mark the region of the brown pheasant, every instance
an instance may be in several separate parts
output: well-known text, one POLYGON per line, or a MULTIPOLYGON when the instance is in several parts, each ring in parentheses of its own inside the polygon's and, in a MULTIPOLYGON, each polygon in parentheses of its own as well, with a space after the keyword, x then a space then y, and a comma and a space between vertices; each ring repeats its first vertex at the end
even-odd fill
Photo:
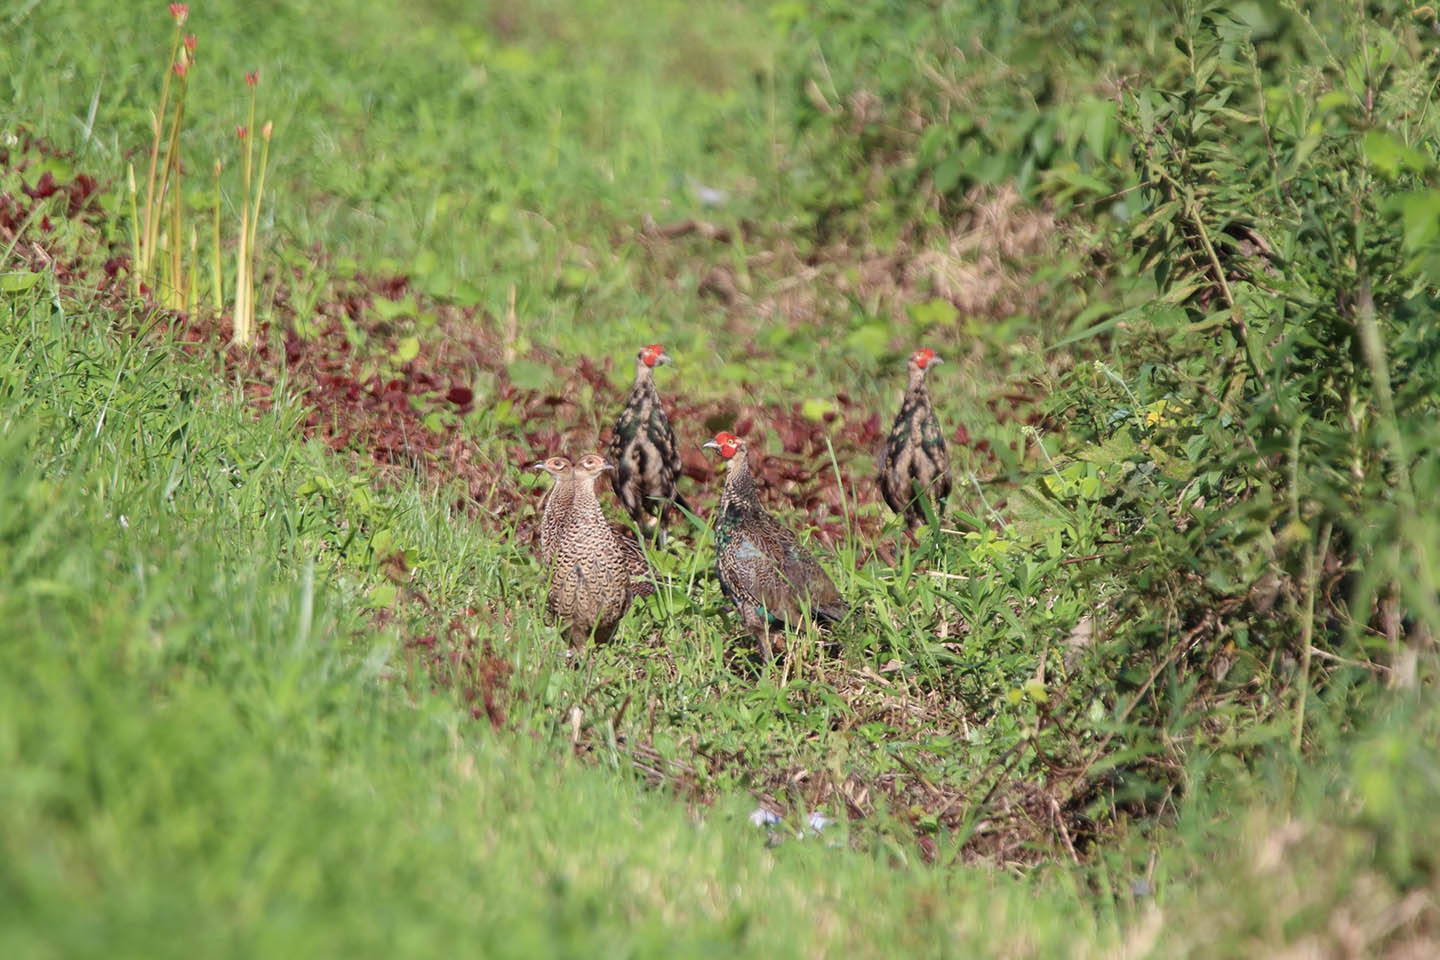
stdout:
POLYGON ((658 396, 654 382, 654 368, 671 360, 659 344, 651 344, 640 350, 636 356, 635 381, 614 427, 608 453, 616 468, 611 480, 618 498, 635 523, 649 533, 662 523, 667 506, 672 502, 688 511, 689 505, 676 490, 676 480, 681 470, 681 461, 672 429, 658 396))
POLYGON ((771 639, 773 631, 796 625, 806 611, 818 622, 834 622, 844 617, 848 609, 837 588, 815 559, 800 546, 794 533, 782 525, 759 504, 756 486, 748 465, 745 440, 723 431, 702 446, 716 450, 726 462, 726 475, 715 532, 718 577, 723 594, 734 604, 742 622, 759 643, 762 661, 771 660, 774 650, 771 639))
POLYGON ((531 465, 533 470, 548 472, 555 482, 542 499, 540 507, 541 516, 539 536, 541 561, 548 567, 553 561, 558 532, 570 508, 573 499, 574 481, 573 465, 564 456, 555 456, 531 465))
POLYGON ((587 638, 593 635, 597 643, 607 643, 634 596, 653 591, 653 579, 641 548, 631 535, 617 531, 605 517, 595 492, 595 481, 601 473, 615 468, 597 454, 587 454, 572 469, 571 500, 557 523, 548 589, 547 610, 566 623, 569 641, 573 650, 583 649, 587 638))
POLYGON ((925 523, 925 501, 929 497, 936 517, 942 514, 951 488, 948 453, 942 432, 932 406, 926 385, 926 375, 930 366, 943 362, 930 348, 921 348, 912 353, 908 363, 909 378, 903 401, 885 445, 878 478, 879 487, 887 504, 905 519, 908 530, 925 523))

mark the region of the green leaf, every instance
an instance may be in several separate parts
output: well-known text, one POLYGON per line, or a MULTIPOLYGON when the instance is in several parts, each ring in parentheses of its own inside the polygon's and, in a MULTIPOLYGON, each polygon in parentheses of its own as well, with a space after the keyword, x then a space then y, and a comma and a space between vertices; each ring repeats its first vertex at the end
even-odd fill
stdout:
POLYGON ((888 324, 880 323, 866 323, 851 331, 846 337, 846 345, 859 352, 872 355, 883 352, 891 336, 891 330, 888 324))
POLYGON ((418 356, 419 350, 418 337, 410 336, 400 340, 392 356, 395 361, 402 364, 410 362, 418 356))
POLYGON ((394 604, 397 592, 395 586, 390 583, 380 583, 373 587, 365 603, 366 607, 372 609, 381 609, 390 607, 394 604))
POLYGON ((543 388, 550 382, 551 372, 548 367, 526 360, 516 360, 509 366, 509 376, 511 381, 516 387, 526 390, 539 390, 543 388))
POLYGON ((809 14, 806 4, 790 0, 790 2, 771 3, 767 11, 767 15, 779 34, 783 35, 789 32, 796 24, 805 22, 809 18, 809 14))
POLYGON ((937 297, 922 303, 910 306, 907 311, 913 321, 923 328, 953 324, 958 317, 958 310, 948 301, 937 297))
POLYGON ((959 183, 964 172, 965 164, 964 155, 956 153, 950 156, 936 166, 933 175, 933 180, 936 191, 942 194, 947 194, 954 190, 959 183))
POLYGON ((27 272, 13 272, 0 275, 0 292, 9 293, 15 293, 30 289, 36 285, 41 277, 41 273, 27 272))
POLYGON ((416 302, 413 296, 394 301, 381 297, 374 300, 373 309, 376 315, 383 320, 391 320, 403 316, 413 316, 416 310, 416 302))
POLYGON ((1179 201, 1172 200, 1162 204, 1146 216, 1132 228, 1130 236, 1135 239, 1147 236, 1160 227, 1171 222, 1180 211, 1181 207, 1179 201))
POLYGON ((1403 246, 1408 253, 1417 252, 1434 242, 1440 233, 1440 190, 1433 189, 1405 194, 1400 198, 1403 227, 1403 246))
POLYGON ((1421 153, 1385 131, 1379 130, 1370 130, 1365 135, 1363 141, 1363 151, 1367 162, 1384 176, 1392 178, 1396 176, 1402 171, 1423 171, 1426 167, 1426 161, 1421 153))
POLYGON ((834 400, 816 399, 811 398, 803 401, 801 409, 803 415, 808 419, 814 421, 822 420, 826 414, 833 414, 839 410, 834 400))
POLYGON ((1087 106, 1087 112, 1084 135, 1086 145, 1097 159, 1106 160, 1111 138, 1116 127, 1113 104, 1108 101, 1092 100, 1087 106))

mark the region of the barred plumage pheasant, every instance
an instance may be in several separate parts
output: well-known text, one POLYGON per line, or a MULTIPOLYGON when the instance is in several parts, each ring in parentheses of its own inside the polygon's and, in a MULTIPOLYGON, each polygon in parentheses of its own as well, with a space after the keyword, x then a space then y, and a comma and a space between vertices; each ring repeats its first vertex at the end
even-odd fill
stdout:
POLYGON ((659 344, 651 344, 640 350, 636 355, 635 381, 614 427, 608 453, 617 468, 611 477, 616 494, 631 517, 646 532, 652 531, 663 521, 667 506, 672 502, 688 510, 689 506, 676 489, 676 480, 681 470, 681 462, 672 428, 661 404, 654 383, 654 368, 671 360, 659 344))
POLYGON ((653 591, 653 579, 640 546, 628 532, 617 531, 606 518, 595 492, 595 481, 601 473, 615 468, 597 454, 587 454, 573 468, 569 503, 560 514, 554 533, 553 551, 548 588, 547 609, 565 623, 571 648, 581 650, 592 634, 597 643, 607 643, 634 596, 653 591))
POLYGON ((944 361, 929 348, 921 348, 912 353, 908 363, 908 382, 903 401, 885 445, 878 478, 879 487, 886 502, 896 513, 903 516, 910 530, 925 522, 924 501, 929 498, 937 517, 943 512, 951 488, 948 451, 925 384, 929 367, 944 361))
POLYGON ((539 543, 541 560, 548 567, 553 559, 559 530, 568 514, 573 499, 574 481, 573 467, 570 461, 562 456, 555 456, 531 465, 533 470, 548 472, 555 482, 540 503, 539 543))
POLYGON ((800 546, 795 535, 761 506, 746 454, 746 442, 732 433, 722 432, 702 446, 716 450, 726 462, 726 476, 715 531, 718 576, 723 594, 733 603, 744 625, 758 641, 763 662, 773 656, 772 633, 797 624, 805 611, 817 622, 834 622, 844 617, 848 609, 837 588, 812 555, 800 546))

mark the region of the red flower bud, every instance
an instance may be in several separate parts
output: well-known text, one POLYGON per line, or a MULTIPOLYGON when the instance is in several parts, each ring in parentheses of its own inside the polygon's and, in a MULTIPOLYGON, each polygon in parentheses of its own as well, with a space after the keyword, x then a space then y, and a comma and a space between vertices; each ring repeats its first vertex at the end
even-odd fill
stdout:
POLYGON ((236 134, 239 139, 243 141, 247 138, 247 128, 243 125, 236 126, 236 134))
POLYGON ((245 84, 249 87, 253 88, 258 84, 259 76, 259 70, 252 72, 247 72, 245 75, 245 84))
POLYGON ((195 52, 198 41, 196 35, 192 33, 193 34, 187 34, 184 39, 184 45, 186 50, 193 54, 195 52))
POLYGON ((262 137, 267 140, 272 136, 273 126, 272 122, 267 120, 262 126, 261 131, 262 137))
POLYGON ((173 65, 173 69, 176 76, 184 78, 188 70, 189 62, 182 58, 173 65))
POLYGON ((184 3, 171 3, 169 6, 169 12, 177 25, 183 25, 188 17, 188 5, 184 3))

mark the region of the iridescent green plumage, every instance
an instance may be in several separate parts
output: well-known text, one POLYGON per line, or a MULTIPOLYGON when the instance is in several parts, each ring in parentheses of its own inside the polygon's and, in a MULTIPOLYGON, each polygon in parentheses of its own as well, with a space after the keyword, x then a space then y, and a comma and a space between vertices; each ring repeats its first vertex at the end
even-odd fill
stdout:
POLYGON ((745 626, 758 641, 763 661, 773 656, 772 635, 797 625, 806 614, 818 622, 835 622, 849 611, 837 588, 812 555, 800 545, 795 535, 760 505, 754 480, 749 469, 744 442, 732 434, 722 433, 704 446, 718 450, 727 460, 727 473, 718 516, 714 526, 717 560, 717 574, 723 594, 731 601, 745 626))

